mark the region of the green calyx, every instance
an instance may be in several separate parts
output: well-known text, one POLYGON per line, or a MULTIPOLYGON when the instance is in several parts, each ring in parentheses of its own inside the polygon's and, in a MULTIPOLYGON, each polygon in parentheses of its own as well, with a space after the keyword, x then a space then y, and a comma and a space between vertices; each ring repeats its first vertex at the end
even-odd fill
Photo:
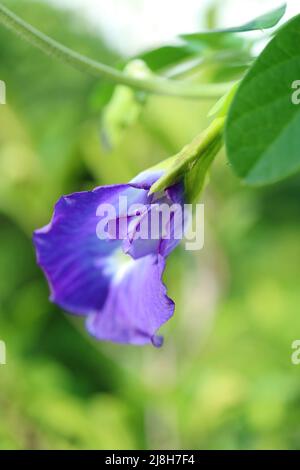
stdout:
POLYGON ((225 117, 218 117, 212 121, 208 128, 197 136, 177 154, 158 165, 155 168, 165 169, 165 173, 154 183, 150 189, 149 194, 161 191, 182 180, 184 181, 187 202, 193 202, 202 190, 204 186, 206 174, 212 162, 222 146, 223 138, 223 132, 225 121, 225 117))

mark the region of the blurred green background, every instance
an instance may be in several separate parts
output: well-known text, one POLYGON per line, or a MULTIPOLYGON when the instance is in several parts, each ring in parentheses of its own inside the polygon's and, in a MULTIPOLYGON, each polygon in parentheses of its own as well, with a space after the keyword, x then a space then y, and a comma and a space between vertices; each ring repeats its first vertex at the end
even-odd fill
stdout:
MULTIPOLYGON (((174 318, 164 327, 165 345, 160 351, 150 347, 141 348, 96 342, 85 333, 82 321, 67 315, 48 301, 48 287, 36 263, 31 239, 32 231, 49 221, 54 203, 60 195, 101 185, 126 181, 140 171, 177 151, 207 124, 207 112, 213 103, 152 96, 141 111, 140 118, 125 130, 110 152, 101 141, 101 115, 110 87, 49 58, 0 27, 0 77, 7 85, 7 104, 0 107, 0 337, 7 345, 7 365, 0 366, 0 449, 223 449, 300 448, 300 367, 291 364, 292 342, 300 337, 300 243, 300 177, 296 176, 276 186, 255 190, 243 187, 233 174, 223 154, 219 155, 203 198, 206 210, 205 247, 201 252, 185 252, 182 246, 171 255, 164 279, 177 306, 174 318)), ((7 0, 5 4, 48 34, 81 52, 110 64, 117 63, 121 59, 102 38, 77 16, 40 2, 7 0)))

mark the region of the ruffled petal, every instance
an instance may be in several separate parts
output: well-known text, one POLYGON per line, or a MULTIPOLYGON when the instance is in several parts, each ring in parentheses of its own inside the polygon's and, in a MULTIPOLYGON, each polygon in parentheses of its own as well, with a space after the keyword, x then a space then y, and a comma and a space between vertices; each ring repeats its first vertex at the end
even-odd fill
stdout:
POLYGON ((146 192, 127 185, 116 185, 97 188, 93 191, 77 193, 62 197, 55 206, 54 215, 50 224, 34 233, 34 242, 36 249, 38 262, 47 277, 51 291, 51 300, 70 312, 78 314, 86 314, 97 311, 102 308, 107 296, 110 281, 114 273, 111 268, 110 257, 113 252, 119 248, 122 243, 118 240, 99 240, 96 231, 100 218, 97 214, 97 210, 100 204, 112 204, 118 216, 123 208, 119 206, 119 195, 127 196, 129 202, 144 202, 146 192))
POLYGON ((159 169, 157 170, 153 170, 149 169, 151 170, 146 170, 140 173, 134 178, 130 181, 130 184, 135 187, 141 189, 149 190, 152 185, 163 175, 164 171, 159 169))
POLYGON ((34 233, 34 242, 36 249, 38 262, 47 277, 51 291, 51 300, 71 313, 87 315, 87 327, 90 333, 97 338, 121 343, 142 344, 151 343, 159 347, 162 343, 162 338, 156 334, 158 329, 174 314, 174 302, 168 298, 162 277, 165 266, 165 258, 180 240, 175 240, 172 232, 171 240, 156 239, 134 240, 132 234, 139 228, 140 220, 131 204, 143 204, 143 217, 149 217, 154 209, 153 203, 158 204, 183 203, 182 186, 177 185, 159 194, 148 196, 149 189, 162 173, 147 171, 140 174, 128 184, 100 187, 92 191, 77 193, 62 197, 56 205, 53 217, 50 224, 34 233), (113 216, 107 220, 102 212, 103 206, 109 206, 115 210, 113 216), (100 221, 107 229, 105 239, 99 238, 98 227, 100 221), (125 264, 119 260, 120 255, 126 258, 125 264), (123 226, 125 221, 130 223, 125 225, 125 241, 123 226), (111 235, 115 230, 115 238, 111 240, 111 235), (122 254, 122 248, 128 255, 122 254))
POLYGON ((105 304, 99 312, 89 316, 87 320, 87 330, 98 339, 130 344, 141 345, 149 343, 159 347, 162 343, 162 338, 156 335, 158 329, 174 314, 174 302, 166 295, 166 288, 161 280, 165 266, 165 259, 161 256, 150 255, 136 260, 129 259, 128 263, 113 277, 105 304))

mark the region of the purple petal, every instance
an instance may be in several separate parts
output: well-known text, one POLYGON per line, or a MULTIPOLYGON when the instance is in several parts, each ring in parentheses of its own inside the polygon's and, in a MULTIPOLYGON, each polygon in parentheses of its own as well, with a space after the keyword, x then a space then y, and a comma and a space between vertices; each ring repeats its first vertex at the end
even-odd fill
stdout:
POLYGON ((93 191, 78 193, 62 197, 55 206, 54 215, 50 224, 34 233, 34 242, 36 249, 38 262, 47 277, 51 291, 51 300, 70 312, 78 314, 86 314, 97 311, 102 307, 106 299, 110 281, 113 274, 110 268, 110 255, 120 247, 121 242, 117 240, 100 240, 95 231, 100 218, 96 214, 99 205, 109 203, 116 207, 118 213, 118 203, 120 195, 126 195, 130 201, 144 201, 145 192, 127 185, 118 185, 97 188, 93 191))
POLYGON ((56 205, 53 217, 49 225, 35 232, 34 239, 38 262, 47 277, 51 291, 51 300, 72 313, 88 315, 87 328, 98 339, 109 340, 122 343, 141 344, 151 343, 158 347, 162 344, 162 337, 156 335, 157 330, 173 315, 174 303, 167 296, 162 277, 165 266, 165 258, 180 240, 162 240, 160 236, 155 240, 134 240, 132 234, 138 229, 140 221, 134 208, 129 209, 131 204, 143 204, 142 212, 148 218, 153 210, 153 203, 158 204, 183 203, 183 191, 181 185, 176 185, 159 194, 148 196, 149 188, 163 172, 146 171, 139 175, 129 184, 101 187, 93 191, 78 193, 62 197, 56 205), (114 214, 108 221, 99 209, 109 204, 114 210, 114 214), (105 239, 100 239, 97 230, 99 221, 103 222, 107 230, 105 239), (128 232, 125 223, 125 240, 121 234, 124 220, 130 223, 128 232), (115 227, 117 239, 109 239, 115 227), (120 255, 126 258, 126 264, 120 264, 120 255), (125 252, 129 252, 130 256, 122 254, 122 245, 125 252), (120 196, 124 197, 120 205, 120 196))
POLYGON ((123 251, 129 254, 135 259, 152 254, 160 254, 166 257, 171 253, 180 242, 183 237, 186 222, 185 217, 186 216, 183 201, 183 184, 177 184, 167 189, 163 194, 151 196, 147 210, 137 217, 130 221, 128 235, 123 244, 123 251))
POLYGON ((87 330, 98 339, 122 343, 128 343, 139 345, 150 343, 156 346, 162 345, 162 338, 156 335, 157 330, 174 314, 174 302, 166 295, 166 289, 162 281, 162 277, 165 266, 165 259, 161 256, 150 255, 138 260, 129 259, 128 263, 112 280, 107 299, 102 309, 97 313, 90 315, 87 320, 87 330))
POLYGON ((142 189, 149 190, 152 185, 163 175, 164 171, 162 170, 145 170, 137 175, 135 178, 130 181, 130 184, 135 187, 138 188, 142 189))

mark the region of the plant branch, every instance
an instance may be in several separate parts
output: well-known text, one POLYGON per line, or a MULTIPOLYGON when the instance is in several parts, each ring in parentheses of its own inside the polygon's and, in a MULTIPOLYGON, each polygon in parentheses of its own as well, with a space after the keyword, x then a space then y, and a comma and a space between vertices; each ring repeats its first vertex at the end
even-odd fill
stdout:
POLYGON ((107 80, 149 93, 195 99, 200 98, 217 98, 224 94, 233 85, 229 83, 212 84, 192 84, 185 81, 180 81, 165 79, 160 77, 156 78, 137 78, 80 54, 52 39, 29 24, 16 15, 0 3, 0 23, 47 54, 68 64, 82 71, 107 80))

